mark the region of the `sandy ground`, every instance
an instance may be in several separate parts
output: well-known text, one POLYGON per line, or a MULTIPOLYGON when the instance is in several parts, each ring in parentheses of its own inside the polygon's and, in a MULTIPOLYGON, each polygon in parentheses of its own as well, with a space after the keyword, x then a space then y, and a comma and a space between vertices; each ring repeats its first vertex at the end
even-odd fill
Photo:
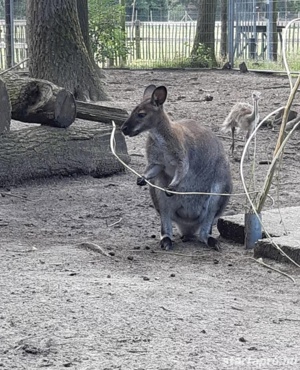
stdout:
MULTIPOLYGON (((171 252, 162 252, 159 247, 159 219, 152 206, 147 187, 137 187, 135 175, 127 172, 105 178, 77 177, 36 181, 8 189, 1 189, 0 208, 0 256, 1 260, 0 281, 0 369, 47 369, 110 370, 114 369, 133 370, 300 369, 299 339, 300 327, 299 268, 266 260, 272 266, 278 268, 292 276, 296 282, 263 267, 251 259, 253 253, 245 250, 243 246, 222 239, 222 253, 208 250, 195 241, 183 243, 174 229, 175 249, 171 252), (101 246, 106 255, 84 248, 84 242, 92 242, 101 246)), ((235 101, 251 101, 251 91, 256 90, 261 92, 260 112, 262 117, 285 103, 289 94, 289 83, 285 77, 214 71, 127 71, 107 71, 106 87, 114 105, 131 110, 140 100, 145 87, 149 84, 166 85, 170 91, 166 108, 176 118, 194 118, 208 126, 219 135, 229 153, 230 135, 220 133, 220 126, 235 101), (213 98, 211 102, 204 101, 203 97, 209 93, 213 98)), ((273 199, 267 201, 266 208, 278 208, 300 204, 299 170, 299 130, 288 144, 280 172, 271 191, 273 199)), ((262 128, 257 135, 255 176, 258 189, 264 180, 268 167, 257 163, 271 158, 278 134, 277 126, 274 131, 269 128, 262 128)), ((145 164, 144 149, 145 135, 127 139, 129 153, 132 157, 131 166, 142 173, 145 164)), ((236 155, 230 159, 235 193, 243 192, 239 171, 239 161, 243 144, 241 134, 236 155)), ((225 212, 233 214, 245 211, 245 196, 233 196, 225 212)), ((248 161, 245 165, 245 175, 247 179, 251 165, 248 161)))

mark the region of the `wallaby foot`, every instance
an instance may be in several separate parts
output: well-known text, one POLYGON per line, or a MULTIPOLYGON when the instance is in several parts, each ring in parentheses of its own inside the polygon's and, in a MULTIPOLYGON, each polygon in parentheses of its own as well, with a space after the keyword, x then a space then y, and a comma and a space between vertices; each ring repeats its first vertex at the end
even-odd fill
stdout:
POLYGON ((169 250, 173 249, 173 245, 172 240, 168 237, 167 236, 162 239, 161 238, 160 244, 161 248, 165 250, 169 250))
POLYGON ((207 245, 211 248, 217 251, 221 251, 220 242, 219 244, 218 240, 211 236, 209 236, 207 241, 207 245))
POLYGON ((138 177, 137 180, 137 185, 142 186, 144 186, 148 183, 146 182, 144 177, 138 177))

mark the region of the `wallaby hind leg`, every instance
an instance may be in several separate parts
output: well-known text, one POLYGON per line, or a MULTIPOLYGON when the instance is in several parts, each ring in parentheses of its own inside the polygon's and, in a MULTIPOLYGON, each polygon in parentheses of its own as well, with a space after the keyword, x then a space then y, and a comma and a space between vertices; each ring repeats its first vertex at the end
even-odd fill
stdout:
POLYGON ((173 248, 172 237, 172 223, 171 218, 167 215, 161 214, 161 237, 160 244, 161 248, 165 250, 169 250, 173 248))
MULTIPOLYGON (((170 214, 170 209, 166 205, 162 198, 167 196, 159 190, 157 190, 150 186, 150 193, 155 209, 159 213, 161 221, 161 233, 160 244, 161 248, 165 250, 169 250, 173 248, 172 237, 173 233, 172 222, 170 214)), ((164 186, 164 184, 159 184, 164 186)))
MULTIPOLYGON (((220 246, 218 240, 212 236, 212 228, 216 218, 221 214, 226 205, 228 200, 224 197, 216 196, 211 195, 206 205, 206 214, 201 225, 199 237, 201 242, 205 243, 209 247, 218 251, 220 250, 220 246)), ((212 192, 220 192, 219 190, 215 191, 212 190, 212 192)))

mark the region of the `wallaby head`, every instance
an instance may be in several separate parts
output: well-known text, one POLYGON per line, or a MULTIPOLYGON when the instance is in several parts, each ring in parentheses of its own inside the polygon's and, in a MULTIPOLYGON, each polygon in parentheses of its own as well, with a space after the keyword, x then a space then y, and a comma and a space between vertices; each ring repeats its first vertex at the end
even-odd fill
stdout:
POLYGON ((145 89, 142 102, 134 109, 129 117, 123 124, 121 128, 123 133, 131 137, 152 129, 156 127, 166 116, 163 109, 163 105, 166 99, 167 95, 167 90, 165 86, 161 86, 157 87, 154 85, 150 85, 145 89))

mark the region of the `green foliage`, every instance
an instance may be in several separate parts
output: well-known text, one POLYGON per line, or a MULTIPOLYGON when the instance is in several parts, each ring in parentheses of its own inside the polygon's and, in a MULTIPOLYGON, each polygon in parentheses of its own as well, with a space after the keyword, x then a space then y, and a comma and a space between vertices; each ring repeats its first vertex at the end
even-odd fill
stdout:
MULTIPOLYGON (((241 59, 237 59, 233 62, 236 68, 241 62, 245 61, 249 70, 253 69, 258 70, 281 71, 285 71, 284 65, 283 62, 278 60, 277 62, 266 60, 261 60, 257 61, 249 59, 245 60, 241 59)), ((287 55, 287 60, 290 71, 297 73, 298 72, 299 74, 300 68, 300 52, 297 52, 299 53, 287 55)))
POLYGON ((190 61, 191 67, 204 68, 211 68, 212 66, 212 52, 210 48, 203 44, 199 44, 198 48, 197 48, 196 52, 193 52, 190 57, 190 61))
MULTIPOLYGON (((26 0, 14 0, 12 4, 13 5, 13 9, 14 19, 25 19, 26 17, 26 0)), ((4 0, 0 0, 0 17, 1 19, 5 19, 5 2, 4 0)))
POLYGON ((150 11, 152 14, 154 20, 167 21, 168 4, 167 0, 135 0, 135 2, 132 0, 126 0, 126 7, 127 21, 131 20, 133 7, 134 2, 134 8, 138 15, 138 19, 141 21, 150 21, 150 11))
POLYGON ((124 14, 125 10, 124 7, 118 4, 113 0, 89 0, 89 29, 91 41, 91 46, 94 53, 96 62, 103 63, 109 60, 112 65, 117 58, 125 60, 128 53, 128 50, 126 46, 126 36, 124 26, 124 14))

